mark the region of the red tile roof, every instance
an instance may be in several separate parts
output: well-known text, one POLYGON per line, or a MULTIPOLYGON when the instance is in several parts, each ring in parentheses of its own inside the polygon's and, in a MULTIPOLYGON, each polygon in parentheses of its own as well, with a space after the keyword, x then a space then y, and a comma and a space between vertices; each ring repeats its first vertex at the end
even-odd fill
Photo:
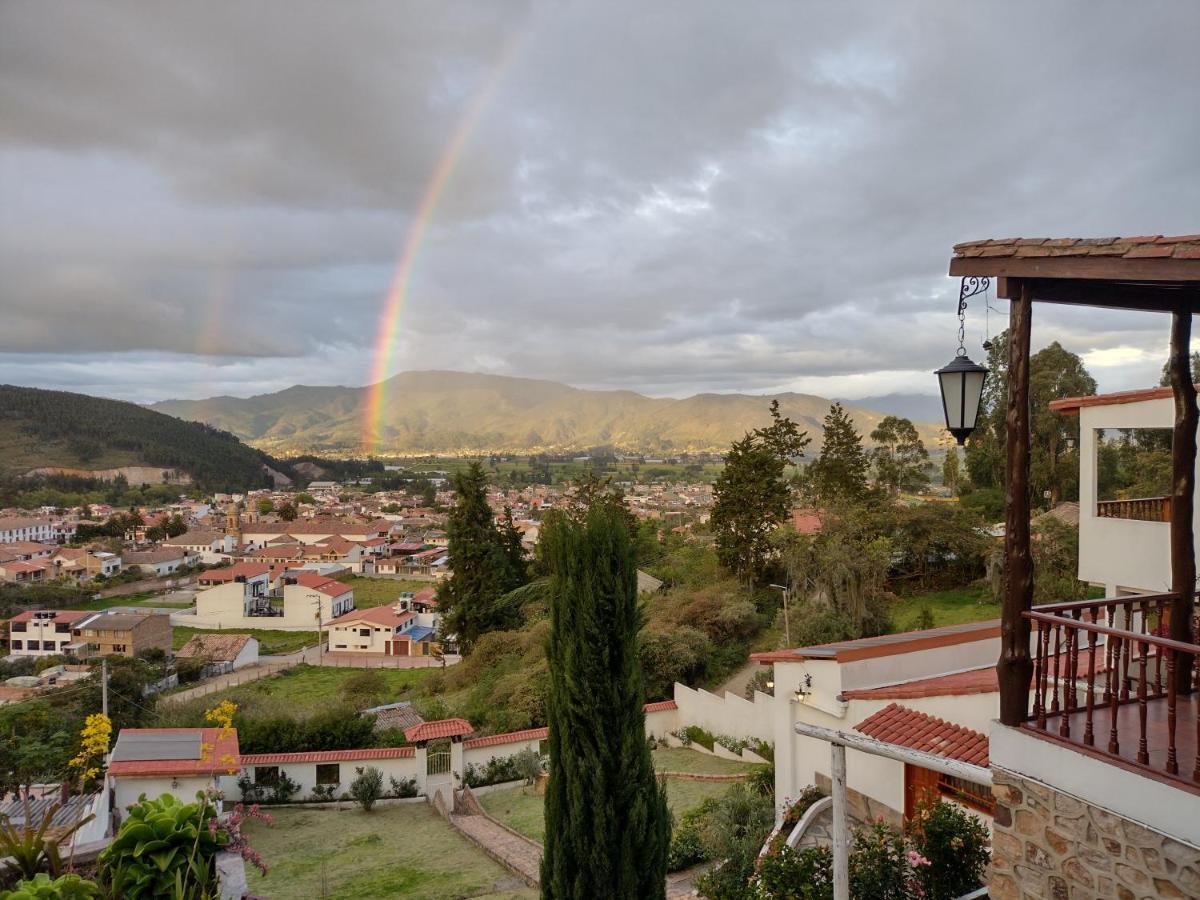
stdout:
POLYGON ((346 584, 310 570, 292 570, 297 584, 332 597, 337 597, 352 592, 352 588, 346 584))
POLYGON ((25 622, 32 621, 36 614, 51 612, 54 618, 46 621, 70 623, 76 621, 92 614, 88 611, 64 610, 27 610, 9 619, 8 622, 25 622))
POLYGON ((415 747, 400 747, 376 748, 325 751, 254 754, 241 756, 242 766, 259 765, 272 765, 296 763, 324 763, 403 758, 411 758, 415 756, 415 747))
POLYGON ((795 508, 792 511, 792 526, 797 533, 803 535, 812 535, 821 531, 822 522, 819 512, 813 509, 795 508))
POLYGON ((464 742, 464 749, 474 749, 511 743, 545 739, 549 734, 548 728, 542 727, 519 731, 473 738, 464 742))
POLYGON ((874 688, 847 690, 842 692, 842 699, 908 699, 935 696, 956 696, 997 692, 998 684, 995 665, 953 674, 936 676, 874 688))
POLYGON ((201 731, 201 743, 207 747, 201 759, 136 760, 114 761, 109 764, 108 771, 111 776, 142 777, 173 775, 203 775, 222 774, 241 767, 237 734, 235 730, 225 734, 218 728, 150 728, 146 729, 122 729, 120 734, 192 734, 201 731))
POLYGON ((269 573, 271 567, 265 563, 239 562, 231 566, 205 571, 198 576, 199 584, 220 584, 232 582, 238 577, 252 578, 269 573))
POLYGON ((1051 410, 1068 414, 1076 413, 1082 408, 1086 407, 1116 405, 1150 400, 1171 398, 1174 390, 1168 386, 1145 389, 1133 390, 1097 395, 1062 398, 1050 401, 1048 405, 1051 410))
POLYGON ((1009 258, 1068 257, 1113 257, 1131 259, 1153 257, 1169 257, 1177 259, 1200 259, 1200 234, 1174 236, 1152 236, 1085 238, 1010 238, 972 241, 956 244, 953 252, 956 258, 994 257, 1009 258))
POLYGON ((986 640, 1000 636, 1000 624, 998 619, 916 631, 902 632, 799 648, 771 651, 752 654, 751 659, 765 665, 776 662, 798 662, 808 659, 833 659, 843 663, 865 659, 897 655, 940 647, 986 640))
POLYGON ((410 612, 396 613, 391 606, 381 606, 360 610, 354 610, 324 623, 328 626, 341 625, 364 621, 388 627, 395 627, 401 625, 415 615, 410 612))
POLYGON ((645 713, 650 713, 677 709, 678 707, 674 700, 664 700, 645 704, 644 709, 645 713))
POLYGON ((892 703, 857 724, 854 728, 863 734, 881 741, 984 767, 989 766, 987 735, 899 705, 892 703))
POLYGON ((473 733, 473 729, 469 722, 461 718, 450 719, 427 722, 404 729, 405 741, 414 742, 425 741, 442 738, 465 736, 473 733))

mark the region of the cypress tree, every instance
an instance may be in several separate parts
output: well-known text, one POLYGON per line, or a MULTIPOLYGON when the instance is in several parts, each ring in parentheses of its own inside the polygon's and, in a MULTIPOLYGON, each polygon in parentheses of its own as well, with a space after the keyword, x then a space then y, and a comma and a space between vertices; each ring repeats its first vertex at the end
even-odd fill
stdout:
POLYGON ((644 621, 637 601, 635 552, 621 510, 612 502, 597 502, 581 520, 558 514, 546 525, 542 535, 550 576, 551 630, 547 649, 550 672, 548 707, 550 777, 545 797, 546 839, 541 874, 541 896, 547 900, 592 900, 664 897, 670 823, 664 788, 657 782, 645 733, 644 687, 638 652, 638 635, 644 621))

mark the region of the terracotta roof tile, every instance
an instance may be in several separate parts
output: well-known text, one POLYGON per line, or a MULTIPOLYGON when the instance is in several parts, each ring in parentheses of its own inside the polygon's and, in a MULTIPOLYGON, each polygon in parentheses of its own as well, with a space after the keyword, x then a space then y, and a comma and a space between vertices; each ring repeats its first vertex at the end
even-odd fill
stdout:
POLYGON ((954 256, 960 258, 993 257, 1042 258, 1053 256, 1097 256, 1120 257, 1132 259, 1153 258, 1200 259, 1200 234, 1170 236, 1152 235, 1092 238, 1008 238, 962 242, 954 246, 954 256))
POLYGON ((841 696, 845 699, 909 699, 934 696, 957 696, 997 692, 998 686, 995 665, 964 672, 938 676, 878 687, 843 691, 841 696))
POLYGON ((908 708, 892 703, 855 725, 856 731, 881 741, 984 767, 988 766, 988 737, 984 734, 908 708))
POLYGON ((650 713, 677 709, 678 707, 674 700, 664 700, 645 704, 644 709, 645 713, 650 713))
POLYGON ((203 775, 220 774, 239 767, 240 757, 236 730, 225 734, 218 728, 151 728, 147 729, 122 729, 118 737, 118 744, 122 735, 181 735, 199 733, 204 748, 201 759, 128 760, 114 760, 109 763, 108 772, 112 776, 141 777, 172 775, 203 775))
POLYGON ((501 734, 473 738, 464 742, 464 749, 475 749, 511 743, 545 739, 548 735, 548 727, 537 728, 501 734))
POLYGON ((404 729, 405 741, 414 742, 433 740, 441 738, 465 736, 473 733, 473 729, 469 722, 461 718, 450 719, 427 722, 404 729))
POLYGON ((384 759, 411 758, 415 756, 415 747, 391 747, 389 748, 377 748, 304 752, 243 755, 241 759, 242 766, 259 765, 273 765, 295 763, 316 763, 349 762, 384 759))

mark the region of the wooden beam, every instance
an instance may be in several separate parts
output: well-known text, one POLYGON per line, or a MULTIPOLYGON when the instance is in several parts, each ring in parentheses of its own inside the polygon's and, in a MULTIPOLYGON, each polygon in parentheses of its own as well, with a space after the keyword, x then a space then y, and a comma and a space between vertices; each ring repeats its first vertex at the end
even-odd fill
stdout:
POLYGON ((849 881, 849 824, 847 820, 846 749, 844 744, 833 742, 831 746, 831 772, 832 818, 833 892, 834 900, 850 900, 849 881))
POLYGON ((953 257, 949 269, 950 276, 1005 276, 1015 278, 1033 278, 1088 279, 1122 281, 1169 282, 1200 282, 1200 260, 1153 257, 1128 258, 1115 256, 1103 257, 1073 256, 1021 257, 1012 256, 953 257))
POLYGON ((1194 312, 1200 312, 1200 286, 1173 284, 1150 284, 1092 280, 1031 278, 1035 302, 1042 302, 1154 312, 1175 312, 1183 304, 1189 305, 1194 312))
POLYGON ((1004 591, 1001 626, 1001 654, 996 666, 1000 695, 1000 719, 1003 724, 1016 727, 1028 715, 1028 697, 1033 668, 1030 652, 1031 623, 1021 614, 1031 608, 1033 590, 1030 527, 1030 499, 1029 494, 1030 440, 1029 380, 1032 302, 1033 294, 1030 284, 1021 283, 1018 298, 1010 302, 1008 378, 1009 382, 1006 418, 1006 469, 1005 492, 1006 526, 1004 568, 1004 591))
MULTIPOLYGON (((1175 412, 1172 446, 1172 482, 1170 526, 1172 589, 1176 596, 1171 607, 1169 633, 1170 639, 1191 644, 1196 584, 1196 568, 1194 534, 1194 501, 1198 411, 1196 390, 1192 378, 1190 350, 1193 311, 1184 304, 1172 316, 1169 369, 1175 412)), ((1178 653, 1174 673, 1177 694, 1189 694, 1191 689, 1193 656, 1178 653)))

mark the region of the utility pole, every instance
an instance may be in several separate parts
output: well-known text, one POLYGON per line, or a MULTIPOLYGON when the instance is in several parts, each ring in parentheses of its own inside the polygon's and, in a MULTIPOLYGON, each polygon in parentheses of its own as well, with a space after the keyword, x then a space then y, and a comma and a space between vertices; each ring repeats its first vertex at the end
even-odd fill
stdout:
POLYGON ((791 647, 788 607, 789 593, 789 586, 774 584, 769 586, 782 592, 782 606, 784 622, 785 636, 785 647, 791 647))
POLYGON ((106 718, 108 715, 108 682, 107 659, 102 657, 101 675, 102 697, 102 713, 106 718))
POLYGON ((321 595, 318 593, 315 598, 316 612, 316 618, 318 626, 317 632, 318 644, 318 665, 323 666, 323 629, 321 599, 321 595))

